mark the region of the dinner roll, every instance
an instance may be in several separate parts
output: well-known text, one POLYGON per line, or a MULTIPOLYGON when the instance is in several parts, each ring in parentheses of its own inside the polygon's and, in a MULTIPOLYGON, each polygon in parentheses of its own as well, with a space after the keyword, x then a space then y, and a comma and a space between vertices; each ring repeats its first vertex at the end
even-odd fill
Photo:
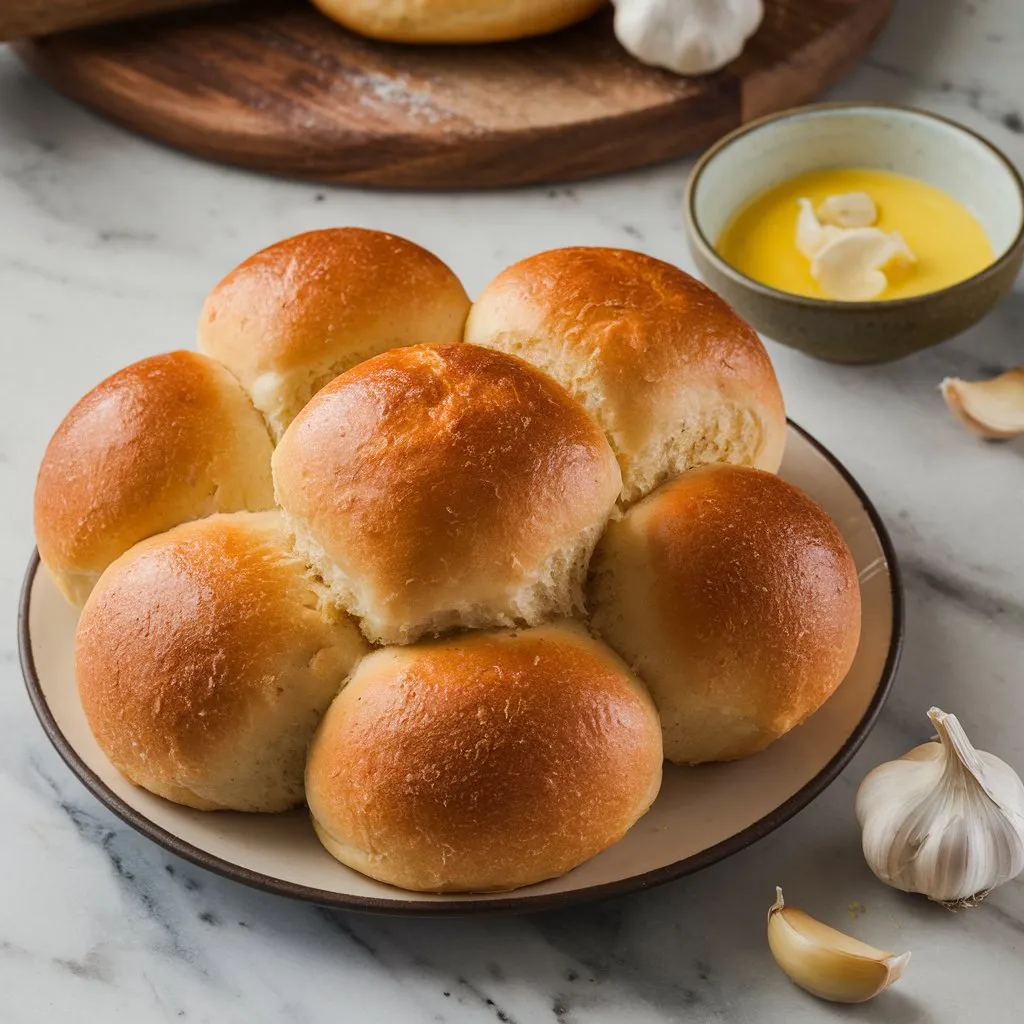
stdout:
POLYGON ((135 543, 181 523, 217 512, 266 509, 274 506, 270 464, 272 445, 264 423, 235 379, 219 363, 193 352, 177 351, 144 359, 110 376, 75 404, 51 439, 40 466, 35 493, 35 530, 40 556, 65 596, 74 604, 82 605, 102 570, 135 543))
POLYGON ((134 546, 104 573, 83 610, 76 637, 75 664, 79 694, 91 729, 105 755, 132 782, 170 800, 204 810, 283 811, 302 802, 306 749, 320 718, 365 647, 356 625, 334 609, 291 548, 289 534, 280 512, 219 515, 184 525, 134 546))
POLYGON ((359 228, 335 228, 308 232, 279 242, 249 257, 218 284, 205 301, 198 329, 199 350, 222 361, 247 389, 277 438, 316 391, 338 374, 387 349, 416 342, 459 342, 470 302, 455 274, 438 258, 412 242, 383 232, 359 228))
POLYGON ((606 0, 435 0, 313 0, 322 12, 355 32, 378 39, 410 43, 475 43, 513 39, 553 32, 583 19, 602 6, 606 0))
POLYGON ((674 266, 640 253, 620 249, 576 247, 543 252, 509 267, 487 286, 470 312, 464 340, 522 356, 554 376, 592 413, 605 430, 620 463, 623 478, 622 501, 636 501, 665 480, 693 466, 714 461, 748 465, 775 472, 781 463, 786 427, 782 397, 770 361, 756 333, 714 292, 674 266))
POLYGON ((736 759, 762 749, 816 711, 840 684, 854 659, 860 632, 860 597, 856 565, 837 527, 814 501, 780 478, 754 469, 718 465, 696 469, 659 489, 610 526, 595 556, 590 590, 594 627, 648 684, 663 721, 665 756, 681 764, 736 759))
POLYGON ((401 643, 453 628, 536 623, 580 610, 586 568, 593 545, 613 507, 621 483, 616 461, 597 424, 558 384, 522 360, 475 346, 456 345, 396 348, 347 371, 318 393, 289 427, 275 452, 273 466, 278 503, 291 515, 299 546, 372 640, 401 643))
POLYGON ((328 851, 343 863, 373 878, 409 889, 435 892, 506 890, 561 875, 616 842, 655 800, 661 781, 662 751, 658 717, 646 691, 614 654, 575 625, 552 625, 526 631, 467 634, 450 640, 382 650, 365 657, 330 708, 311 745, 306 776, 307 799, 316 831, 328 851))

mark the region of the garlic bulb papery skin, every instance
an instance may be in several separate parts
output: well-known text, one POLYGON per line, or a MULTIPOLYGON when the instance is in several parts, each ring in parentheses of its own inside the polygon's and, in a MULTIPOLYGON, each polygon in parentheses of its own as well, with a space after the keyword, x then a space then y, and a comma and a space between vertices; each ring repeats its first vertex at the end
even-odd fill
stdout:
POLYGON ((982 381, 966 381, 959 378, 945 378, 939 387, 948 408, 969 431, 988 440, 1005 440, 1024 433, 1024 367, 1017 367, 991 379, 982 381))
POLYGON ((739 56, 747 40, 757 30, 764 16, 764 0, 613 0, 616 8, 614 23, 615 34, 624 48, 641 62, 686 75, 699 75, 717 70, 739 56))
POLYGON ((868 865, 880 880, 902 891, 920 893, 951 908, 977 905, 990 891, 1024 871, 1024 783, 1006 763, 991 754, 974 749, 956 718, 934 707, 927 714, 937 730, 938 740, 916 747, 900 759, 877 767, 863 780, 856 798, 856 815, 863 832, 863 849, 868 865))

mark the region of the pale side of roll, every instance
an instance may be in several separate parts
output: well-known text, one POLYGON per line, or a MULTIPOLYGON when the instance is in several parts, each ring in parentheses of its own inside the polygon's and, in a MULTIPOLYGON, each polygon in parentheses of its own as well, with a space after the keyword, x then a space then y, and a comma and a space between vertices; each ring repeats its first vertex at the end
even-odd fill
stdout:
POLYGON ((680 269, 644 254, 621 249, 580 247, 551 250, 528 258, 504 270, 484 290, 471 309, 464 340, 521 356, 557 378, 600 422, 619 460, 623 478, 622 502, 633 503, 666 480, 694 466, 714 462, 747 465, 773 472, 781 465, 786 428, 783 400, 771 363, 758 336, 719 296, 680 269))
POLYGON ((327 713, 310 749, 306 779, 307 798, 317 833, 329 852, 343 863, 373 878, 409 889, 436 892, 506 890, 559 876, 615 843, 652 804, 660 788, 662 764, 661 734, 656 712, 644 688, 614 654, 575 625, 556 624, 525 631, 466 634, 450 640, 379 650, 363 660, 327 713))
POLYGON ((318 722, 366 646, 354 623, 337 612, 291 547, 291 537, 280 512, 220 514, 179 527, 134 546, 105 571, 82 612, 76 636, 75 663, 77 685, 86 717, 99 745, 117 769, 137 785, 177 803, 204 810, 282 811, 302 803, 306 749, 318 722))
POLYGON ((584 19, 604 5, 605 0, 432 0, 313 0, 323 13, 354 31, 373 38, 404 43, 479 43, 514 39, 550 33, 584 19))
POLYGON ((133 544, 184 522, 219 512, 268 509, 274 505, 270 466, 272 445, 264 422, 234 377, 216 361, 192 352, 178 351, 143 359, 106 378, 75 405, 53 435, 40 466, 35 493, 34 527, 41 558, 65 596, 74 604, 82 605, 102 571, 133 544))
POLYGON ((593 546, 615 504, 621 481, 615 458, 596 422, 555 381, 520 359, 477 346, 457 345, 396 348, 362 364, 335 379, 308 404, 285 433, 273 456, 277 500, 290 516, 300 546, 347 610, 359 618, 367 638, 387 643, 404 643, 453 629, 538 623, 582 609, 582 585, 593 546))
POLYGON ((470 301, 457 277, 440 259, 414 243, 389 233, 361 228, 332 228, 312 231, 279 241, 246 259, 215 287, 204 304, 198 328, 199 350, 225 363, 247 390, 278 438, 298 412, 325 383, 357 364, 390 348, 421 342, 446 343, 460 340, 470 301))
POLYGON ((648 685, 663 721, 665 756, 679 763, 731 760, 754 753, 792 729, 820 707, 842 682, 856 655, 861 625, 860 591, 855 563, 838 528, 818 505, 792 485, 775 476, 749 468, 710 466, 696 469, 663 486, 611 524, 595 555, 589 591, 593 626, 648 685))

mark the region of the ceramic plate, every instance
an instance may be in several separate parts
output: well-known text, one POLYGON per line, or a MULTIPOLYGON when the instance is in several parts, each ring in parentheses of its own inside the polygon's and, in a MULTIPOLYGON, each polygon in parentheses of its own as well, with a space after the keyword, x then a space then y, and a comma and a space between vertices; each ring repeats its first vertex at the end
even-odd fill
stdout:
POLYGON ((21 605, 20 641, 23 670, 32 702, 46 733, 70 768, 93 794, 139 832, 177 854, 205 868, 262 889, 331 906, 369 911, 420 914, 527 911, 567 905, 648 887, 704 868, 764 837, 819 795, 845 766, 871 729, 892 683, 902 640, 901 592, 891 542, 867 498, 839 462, 803 431, 791 424, 782 475, 816 499, 836 520, 856 559, 863 598, 863 634, 852 670, 830 700, 811 719, 763 752, 740 762, 695 768, 667 766, 662 790, 652 809, 618 844, 565 876, 510 893, 454 896, 411 893, 366 878, 334 861, 318 843, 304 810, 276 816, 225 812, 205 813, 174 805, 129 784, 104 758, 88 729, 73 680, 73 643, 76 618, 34 555, 27 572, 21 605))

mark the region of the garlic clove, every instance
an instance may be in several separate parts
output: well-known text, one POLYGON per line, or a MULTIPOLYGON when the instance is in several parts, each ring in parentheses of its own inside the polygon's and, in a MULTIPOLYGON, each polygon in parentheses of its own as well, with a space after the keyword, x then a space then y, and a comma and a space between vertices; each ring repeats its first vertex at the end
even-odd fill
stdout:
POLYGON ((864 192, 853 192, 829 196, 819 204, 816 212, 818 220, 823 224, 846 228, 860 228, 874 225, 878 217, 877 207, 870 195, 864 192))
POLYGON ((814 256, 811 263, 811 274, 828 296, 849 301, 870 301, 883 293, 888 283, 885 273, 879 267, 892 258, 893 243, 884 232, 871 227, 844 230, 825 244, 814 256))
POLYGON ((1018 367, 987 381, 965 381, 958 378, 945 378, 939 387, 949 409, 968 430, 986 439, 1006 439, 1024 433, 1024 367, 1018 367))
POLYGON ((776 901, 768 911, 768 942, 776 962, 793 982, 817 997, 834 1002, 851 1003, 865 1002, 886 989, 901 977, 910 958, 909 952, 898 956, 871 946, 826 925, 796 908, 786 906, 781 888, 776 888, 776 901))

